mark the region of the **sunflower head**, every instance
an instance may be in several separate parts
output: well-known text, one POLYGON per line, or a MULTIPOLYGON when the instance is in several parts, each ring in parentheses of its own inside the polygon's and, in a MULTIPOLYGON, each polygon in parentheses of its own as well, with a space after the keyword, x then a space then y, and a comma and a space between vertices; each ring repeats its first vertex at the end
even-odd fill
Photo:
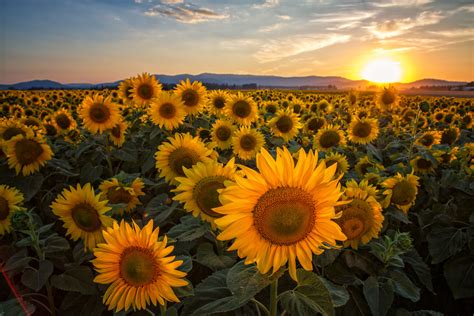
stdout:
POLYGON ((207 103, 207 92, 205 86, 203 86, 201 82, 195 81, 191 83, 189 79, 185 81, 181 81, 176 87, 175 92, 183 102, 185 113, 193 115, 198 114, 204 107, 207 103))
POLYGON ((166 92, 162 92, 155 100, 153 100, 149 108, 149 114, 153 123, 157 125, 161 128, 164 128, 168 130, 172 130, 180 126, 184 120, 186 115, 184 103, 178 95, 171 93, 166 92))
POLYGON ((332 153, 327 154, 324 160, 326 164, 327 167, 332 166, 330 165, 336 164, 336 168, 335 177, 338 177, 342 175, 346 172, 347 172, 349 168, 349 164, 345 155, 338 153, 334 152, 330 152, 332 153))
POLYGON ((24 196, 18 189, 4 185, 0 185, 0 236, 1 236, 11 231, 11 220, 14 213, 26 210, 21 206, 24 200, 24 196))
POLYGON ((421 156, 417 156, 410 161, 410 165, 411 165, 415 173, 420 174, 429 174, 434 172, 436 167, 436 163, 433 160, 421 156))
POLYGON ((230 148, 232 144, 232 137, 235 130, 235 126, 230 121, 226 120, 218 120, 212 125, 211 134, 211 138, 214 143, 216 143, 217 147, 224 150, 230 148))
POLYGON ((386 196, 383 202, 383 206, 387 207, 392 204, 403 211, 403 212, 407 213, 410 207, 414 204, 418 191, 419 182, 419 178, 413 174, 409 174, 404 176, 398 173, 397 175, 386 180, 382 184, 385 189, 386 190, 382 193, 386 196))
POLYGON ((337 126, 329 125, 319 130, 315 137, 314 143, 317 148, 323 151, 327 151, 334 148, 341 146, 345 144, 345 137, 341 129, 337 126))
POLYGON ((133 87, 133 79, 125 79, 120 83, 118 88, 119 94, 120 97, 127 102, 131 102, 133 99, 132 91, 133 87))
POLYGON ((263 147, 265 142, 264 137, 258 130, 247 127, 241 127, 234 135, 232 138, 232 143, 235 156, 236 155, 243 160, 249 160, 255 157, 255 156, 263 147))
POLYGON ((112 128, 121 121, 121 117, 118 105, 112 103, 110 97, 105 98, 101 95, 95 94, 93 97, 87 96, 82 103, 78 110, 78 112, 82 119, 85 127, 87 129, 92 133, 101 133, 112 128))
POLYGON ((441 138, 441 144, 453 145, 451 144, 453 144, 458 140, 460 133, 459 129, 456 127, 448 127, 450 128, 446 128, 442 133, 441 138))
POLYGON ((440 144, 441 139, 441 135, 440 132, 436 131, 428 131, 424 133, 416 140, 416 144, 423 146, 427 148, 431 148, 434 145, 440 144))
POLYGON ((379 130, 378 123, 376 119, 366 118, 361 119, 357 118, 351 121, 349 129, 349 140, 357 144, 365 144, 369 143, 373 141, 377 138, 379 130))
POLYGON ((147 73, 143 73, 132 80, 131 96, 136 105, 140 106, 144 106, 148 104, 155 98, 159 95, 162 90, 162 85, 156 80, 155 76, 151 76, 151 75, 147 73))
POLYGON ((134 179, 132 183, 125 183, 125 181, 121 181, 117 178, 113 178, 109 180, 103 181, 99 187, 102 193, 102 198, 108 200, 108 204, 125 204, 125 208, 123 210, 122 208, 118 210, 119 214, 122 215, 124 211, 129 212, 133 211, 136 207, 141 204, 139 197, 145 195, 143 191, 144 185, 143 181, 139 178, 134 179))
POLYGON ((257 106, 254 100, 249 96, 244 96, 240 91, 238 94, 231 97, 228 103, 226 111, 227 115, 233 119, 233 120, 239 124, 248 126, 257 119, 257 106))
POLYGON ((289 109, 279 110, 274 118, 269 121, 269 125, 273 132, 276 136, 281 137, 286 141, 288 141, 296 136, 301 126, 298 115, 289 109))
POLYGON ((227 103, 229 100, 229 96, 228 92, 221 90, 216 90, 210 93, 209 92, 208 104, 208 108, 210 112, 216 115, 220 116, 225 114, 225 110, 227 103))

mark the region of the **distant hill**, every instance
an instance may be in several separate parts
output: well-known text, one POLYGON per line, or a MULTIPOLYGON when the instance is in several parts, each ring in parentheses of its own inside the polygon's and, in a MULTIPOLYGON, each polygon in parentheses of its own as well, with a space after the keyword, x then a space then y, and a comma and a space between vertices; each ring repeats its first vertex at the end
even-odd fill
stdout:
MULTIPOLYGON (((338 89, 365 89, 371 86, 371 83, 365 80, 353 80, 341 77, 333 76, 313 76, 291 77, 255 75, 223 74, 204 73, 196 75, 187 74, 171 75, 158 74, 154 76, 160 81, 165 84, 175 84, 182 80, 188 78, 192 81, 197 80, 209 84, 216 84, 234 86, 241 86, 247 84, 255 84, 259 87, 264 88, 297 88, 301 87, 310 88, 312 87, 317 88, 334 86, 338 89)), ((64 84, 49 80, 34 80, 32 81, 23 82, 12 84, 0 84, 0 90, 13 89, 21 90, 34 89, 85 89, 109 87, 117 87, 121 81, 95 84, 83 83, 74 83, 64 84)), ((393 84, 399 89, 402 90, 427 86, 456 86, 468 84, 466 82, 450 81, 434 79, 423 79, 408 83, 397 83, 393 84)))

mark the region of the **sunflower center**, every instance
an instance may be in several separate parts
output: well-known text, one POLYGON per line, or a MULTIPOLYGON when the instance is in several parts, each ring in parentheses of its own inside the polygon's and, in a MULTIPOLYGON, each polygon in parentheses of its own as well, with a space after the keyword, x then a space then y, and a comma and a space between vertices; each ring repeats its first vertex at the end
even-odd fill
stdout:
POLYGON ((257 144, 257 142, 254 136, 250 135, 243 135, 240 139, 240 147, 246 151, 249 151, 254 150, 257 144))
POLYGON ((267 105, 265 109, 266 109, 266 112, 270 113, 274 113, 278 110, 277 109, 276 105, 272 104, 268 105, 267 105))
POLYGON ((160 116, 166 118, 166 119, 170 119, 174 117, 176 113, 176 107, 171 103, 165 103, 160 106, 159 111, 160 116))
POLYGON ((105 106, 102 104, 98 103, 91 105, 89 112, 91 118, 94 122, 98 123, 102 123, 106 122, 109 118, 111 114, 110 115, 110 110, 105 106))
POLYGON ((190 149, 181 147, 173 151, 169 156, 169 163, 170 167, 174 172, 180 176, 185 176, 183 169, 183 167, 190 168, 200 160, 198 154, 194 151, 190 149))
POLYGON ((107 198, 111 204, 119 204, 123 203, 124 204, 128 204, 132 198, 129 192, 123 188, 111 187, 107 192, 107 198))
POLYGON ((387 105, 392 104, 395 100, 395 96, 392 92, 386 91, 385 91, 382 96, 382 100, 383 104, 387 105))
POLYGON ((5 130, 2 136, 4 140, 8 141, 9 140, 15 136, 22 134, 23 136, 27 134, 20 128, 14 127, 10 127, 5 130))
POLYGON ((142 84, 138 87, 137 92, 137 93, 140 97, 141 98, 145 100, 150 100, 153 96, 153 88, 151 85, 147 84, 142 84))
POLYGON ((119 125, 114 126, 111 130, 111 133, 114 137, 119 138, 120 138, 122 133, 121 134, 121 129, 119 125))
POLYGON ((254 220, 254 224, 261 236, 272 243, 280 245, 292 245, 304 239, 313 229, 315 222, 315 206, 312 196, 307 192, 297 188, 287 187, 279 187, 281 188, 271 189, 261 196, 257 202, 253 210, 254 220))
POLYGON ((240 101, 235 102, 232 108, 232 112, 238 117, 241 118, 245 118, 249 116, 251 112, 251 107, 249 103, 243 100, 238 100, 240 101))
POLYGON ((46 130, 46 135, 49 136, 55 136, 57 134, 57 130, 56 129, 53 125, 49 124, 45 124, 44 126, 46 130))
POLYGON ((9 206, 8 202, 4 197, 0 197, 0 221, 4 220, 8 217, 9 213, 9 206))
POLYGON ((402 180, 402 181, 398 183, 393 187, 392 192, 391 202, 397 205, 407 205, 409 204, 415 199, 416 195, 416 187, 408 181, 406 180, 402 180))
POLYGON ((428 169, 432 167, 432 162, 429 160, 423 158, 419 158, 416 162, 417 167, 420 169, 424 170, 428 169))
POLYGON ((18 161, 22 165, 28 165, 35 162, 40 157, 43 152, 43 149, 39 143, 33 140, 29 139, 23 139, 18 141, 15 145, 15 155, 18 161))
POLYGON ((71 214, 74 221, 79 228, 84 231, 89 232, 94 232, 100 229, 102 225, 97 210, 91 205, 87 203, 80 203, 72 208, 71 214))
POLYGON ((158 262, 150 251, 151 250, 132 246, 127 248, 122 252, 120 260, 120 275, 123 280, 130 285, 137 287, 144 286, 154 282, 159 275, 158 262))
POLYGON ((323 148, 329 148, 338 145, 340 141, 340 137, 338 133, 335 131, 330 130, 323 133, 320 138, 320 143, 323 148))
POLYGON ((213 104, 215 108, 220 109, 224 108, 225 104, 225 99, 221 97, 217 97, 213 100, 213 104))
POLYGON ((215 134, 216 132, 216 137, 221 141, 226 141, 230 138, 231 134, 231 129, 226 126, 221 126, 217 128, 215 134))
POLYGON ((323 126, 325 122, 323 119, 319 118, 312 118, 307 124, 309 130, 313 131, 317 131, 318 130, 323 126))
POLYGON ((421 144, 428 147, 432 145, 434 142, 434 137, 430 134, 425 134, 420 140, 421 144))
POLYGON ((292 129, 293 125, 293 121, 292 121, 291 117, 287 116, 282 116, 277 120, 276 125, 279 131, 283 133, 287 133, 288 132, 292 129))
POLYGON ((340 226, 343 232, 349 240, 356 239, 365 234, 369 230, 372 225, 371 215, 370 212, 371 208, 369 204, 366 202, 358 199, 354 199, 350 204, 342 208, 343 212, 341 218, 337 219, 336 221, 340 226))
POLYGON ((182 94, 182 101, 184 102, 185 106, 192 107, 196 106, 198 104, 199 100, 199 96, 197 92, 195 90, 191 89, 186 89, 182 94))
POLYGON ((359 122, 353 127, 353 131, 352 131, 354 135, 360 138, 365 138, 369 136, 371 132, 371 128, 372 130, 370 123, 364 122, 359 122))
POLYGON ((210 176, 200 180, 195 186, 193 190, 193 196, 197 204, 201 211, 208 215, 212 217, 221 217, 222 214, 217 213, 212 210, 213 208, 218 207, 222 205, 219 200, 219 194, 217 190, 225 187, 224 182, 227 178, 223 176, 210 176))
POLYGON ((71 123, 70 119, 69 118, 66 114, 62 113, 60 114, 58 114, 55 118, 56 123, 63 129, 66 129, 70 127, 71 123))

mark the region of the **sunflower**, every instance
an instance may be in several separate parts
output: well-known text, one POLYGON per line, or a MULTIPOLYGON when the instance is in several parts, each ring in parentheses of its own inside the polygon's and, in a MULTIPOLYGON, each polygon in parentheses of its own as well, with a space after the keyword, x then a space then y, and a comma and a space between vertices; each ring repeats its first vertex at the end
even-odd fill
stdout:
POLYGON ((131 96, 134 102, 139 106, 145 106, 160 94, 162 90, 162 85, 156 80, 155 76, 152 76, 147 73, 143 73, 132 80, 131 96))
POLYGON ((6 120, 0 121, 0 136, 4 141, 8 141, 15 136, 20 135, 26 136, 29 131, 33 131, 28 127, 23 125, 13 119, 8 119, 6 120))
POLYGON ((227 103, 229 100, 229 93, 225 91, 221 90, 216 90, 209 93, 208 102, 208 108, 211 113, 216 115, 217 116, 221 116, 225 114, 225 110, 227 103))
POLYGON ((317 133, 319 129, 323 128, 326 124, 326 121, 324 117, 316 116, 312 116, 307 119, 307 120, 304 128, 307 134, 308 133, 317 133))
POLYGON ((226 120, 218 120, 212 125, 211 134, 211 138, 213 142, 217 145, 217 147, 223 150, 230 148, 232 145, 232 136, 236 128, 230 121, 226 120))
POLYGON ((240 159, 245 160, 249 160, 255 157, 260 150, 264 146, 265 142, 264 136, 256 129, 252 129, 249 127, 241 127, 234 135, 232 138, 233 150, 235 155, 237 155, 240 159))
POLYGON ((225 166, 214 160, 210 160, 205 162, 199 162, 190 169, 184 168, 185 177, 177 177, 176 180, 180 183, 177 188, 172 191, 178 194, 172 199, 184 203, 184 208, 191 213, 196 217, 200 216, 204 220, 208 222, 215 228, 214 220, 223 215, 213 211, 214 208, 222 205, 219 200, 219 195, 218 190, 225 187, 224 181, 234 181, 236 170, 233 157, 225 166))
POLYGON ((367 180, 363 180, 358 184, 352 179, 347 182, 342 201, 351 201, 347 204, 336 207, 336 211, 342 212, 342 216, 335 220, 341 228, 347 239, 344 243, 345 247, 350 246, 354 249, 358 249, 359 244, 365 245, 373 238, 377 238, 382 228, 384 217, 382 214, 382 207, 376 199, 377 192, 376 188, 368 184, 367 180))
POLYGON ((15 136, 7 142, 5 143, 6 149, 6 155, 8 159, 8 164, 11 169, 15 169, 17 175, 21 173, 23 176, 27 176, 39 170, 41 166, 45 165, 47 161, 52 160, 53 153, 50 147, 41 136, 34 136, 33 132, 29 131, 25 136, 21 134, 15 136))
POLYGON ((442 133, 441 138, 441 144, 451 145, 455 143, 458 139, 460 135, 460 133, 459 128, 455 127, 448 127, 450 128, 446 128, 442 133))
POLYGON ((124 101, 128 102, 132 102, 133 100, 132 90, 133 88, 133 79, 125 79, 120 83, 118 87, 119 95, 124 101))
POLYGON ((376 119, 368 118, 361 118, 363 119, 356 118, 350 123, 348 137, 351 142, 358 144, 367 144, 371 142, 377 138, 379 131, 378 123, 376 119))
POLYGON ((339 153, 331 152, 325 156, 324 160, 327 167, 331 166, 331 165, 335 164, 337 165, 335 175, 335 177, 338 177, 342 175, 348 171, 349 167, 349 165, 347 159, 345 155, 339 153))
POLYGON ((444 120, 445 113, 441 110, 439 111, 437 111, 433 113, 432 118, 435 122, 440 122, 444 120))
POLYGON ((429 149, 430 148, 434 145, 440 144, 441 139, 441 135, 440 132, 436 131, 428 131, 424 133, 418 138, 417 139, 415 143, 419 145, 423 146, 429 149))
POLYGON ((384 166, 372 160, 367 156, 363 156, 365 157, 360 158, 355 166, 355 170, 359 175, 363 176, 368 173, 371 169, 376 171, 383 170, 384 170, 384 166))
POLYGON ((126 131, 128 127, 128 125, 125 121, 121 121, 112 128, 109 131, 109 138, 111 139, 115 146, 119 147, 123 147, 122 146, 125 141, 126 131))
POLYGON ((340 127, 331 125, 327 125, 327 126, 319 130, 314 139, 314 144, 316 148, 323 151, 327 151, 340 146, 344 145, 346 141, 343 131, 338 128, 340 127))
POLYGON ((257 119, 257 106, 254 100, 249 96, 245 96, 239 91, 238 94, 231 97, 226 108, 227 116, 231 118, 239 124, 247 126, 249 125, 257 119))
POLYGON ((283 109, 278 111, 275 117, 270 120, 268 124, 272 130, 275 136, 282 137, 286 141, 288 141, 295 137, 302 125, 300 124, 298 115, 289 109, 283 109))
POLYGON ((17 189, 6 185, 0 185, 0 236, 1 236, 11 231, 11 219, 12 215, 16 212, 25 210, 22 205, 24 198, 23 194, 17 189))
POLYGON ((166 92, 162 92, 156 99, 151 102, 149 109, 149 114, 153 123, 157 125, 161 128, 165 127, 164 128, 168 130, 172 130, 180 126, 185 118, 186 114, 185 107, 181 97, 176 94, 166 92))
POLYGON ((422 156, 418 156, 410 160, 410 164, 412 167, 415 173, 420 174, 430 174, 434 172, 437 164, 431 160, 423 157, 422 156))
POLYGON ((93 97, 87 96, 83 101, 81 105, 78 109, 78 112, 82 119, 86 129, 95 134, 103 132, 114 127, 121 121, 121 117, 119 107, 111 102, 111 97, 105 98, 97 93, 93 97))
POLYGON ((332 180, 337 166, 326 168, 324 161, 318 165, 317 153, 312 152, 306 153, 302 148, 298 153, 298 159, 296 166, 290 152, 286 149, 277 148, 277 156, 275 160, 264 148, 256 157, 258 172, 246 167, 242 171, 245 177, 236 177, 236 184, 231 185, 221 191, 220 200, 223 206, 214 208, 215 212, 225 215, 214 221, 223 232, 217 236, 219 240, 235 239, 229 250, 237 250, 238 257, 245 258, 245 264, 255 263, 261 273, 267 273, 272 267, 274 273, 288 262, 291 277, 296 281, 296 257, 305 270, 312 270, 312 254, 321 254, 325 248, 336 246, 336 240, 344 241, 346 238, 339 227, 332 219, 336 217, 335 207, 341 194, 338 180, 332 180))
POLYGON ((52 121, 52 123, 55 127, 57 131, 61 132, 76 129, 77 125, 77 123, 76 122, 72 116, 68 111, 64 109, 60 109, 52 115, 51 123, 52 121))
POLYGON ((101 200, 101 194, 96 195, 91 185, 88 183, 82 187, 78 183, 76 188, 70 186, 69 189, 64 189, 62 192, 51 205, 53 213, 61 219, 64 223, 63 227, 67 229, 66 235, 71 235, 72 240, 83 239, 85 248, 91 250, 96 246, 96 244, 103 241, 102 231, 107 227, 112 225, 113 219, 104 214, 112 208, 107 206, 107 200, 101 200))
POLYGON ((100 284, 111 284, 107 289, 102 300, 109 310, 115 309, 116 313, 122 310, 127 311, 131 308, 135 310, 143 310, 149 303, 164 305, 168 301, 179 302, 172 288, 185 286, 189 283, 183 279, 187 274, 176 269, 182 265, 182 260, 175 260, 175 256, 168 256, 173 250, 173 246, 167 246, 167 237, 165 236, 161 242, 158 238, 160 228, 153 229, 153 221, 149 221, 147 225, 141 229, 137 224, 131 225, 123 221, 118 225, 115 221, 112 227, 107 228, 103 234, 106 242, 98 244, 94 251, 95 258, 92 262, 98 274, 93 281, 100 284))
POLYGON ((184 105, 184 109, 186 113, 192 115, 197 114, 203 109, 207 102, 207 94, 205 86, 203 86, 201 82, 195 81, 192 84, 188 78, 186 81, 182 81, 175 87, 175 92, 182 101, 184 105))
POLYGON ((384 200, 382 203, 383 207, 385 208, 392 204, 403 211, 403 212, 407 213, 410 207, 414 204, 418 191, 419 181, 418 183, 419 178, 413 174, 409 174, 404 177, 398 172, 397 175, 385 180, 381 185, 386 189, 383 193, 385 196, 384 200))
POLYGON ((198 137, 194 137, 189 134, 177 134, 173 137, 169 137, 167 142, 160 145, 155 155, 156 163, 156 167, 160 172, 160 176, 165 178, 168 183, 176 185, 179 183, 174 179, 178 176, 185 176, 183 169, 183 167, 190 168, 198 162, 204 160, 212 155, 213 155, 213 150, 208 148, 198 137))
POLYGON ((107 200, 109 204, 126 204, 126 208, 117 210, 121 216, 124 211, 129 212, 133 211, 137 205, 142 205, 138 197, 145 195, 143 191, 144 185, 143 181, 139 178, 134 179, 132 183, 128 185, 120 181, 116 177, 109 180, 103 181, 99 187, 102 193, 102 197, 107 200))
POLYGON ((383 90, 378 93, 377 99, 377 103, 381 109, 386 110, 384 111, 389 111, 396 107, 399 101, 398 93, 396 89, 392 86, 387 87, 384 87, 383 90))

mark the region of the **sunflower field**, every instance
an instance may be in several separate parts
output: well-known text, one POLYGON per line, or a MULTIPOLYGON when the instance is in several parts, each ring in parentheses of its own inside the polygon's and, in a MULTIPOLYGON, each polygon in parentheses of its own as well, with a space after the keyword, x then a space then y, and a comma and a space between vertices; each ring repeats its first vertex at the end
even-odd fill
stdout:
POLYGON ((277 90, 209 90, 200 82, 183 81, 168 91, 152 76, 145 73, 121 82, 118 89, 10 91, 0 91, 0 315, 305 315, 472 315, 474 304, 474 144, 472 100, 441 97, 402 96, 393 87, 382 87, 379 92, 329 92, 277 90))

